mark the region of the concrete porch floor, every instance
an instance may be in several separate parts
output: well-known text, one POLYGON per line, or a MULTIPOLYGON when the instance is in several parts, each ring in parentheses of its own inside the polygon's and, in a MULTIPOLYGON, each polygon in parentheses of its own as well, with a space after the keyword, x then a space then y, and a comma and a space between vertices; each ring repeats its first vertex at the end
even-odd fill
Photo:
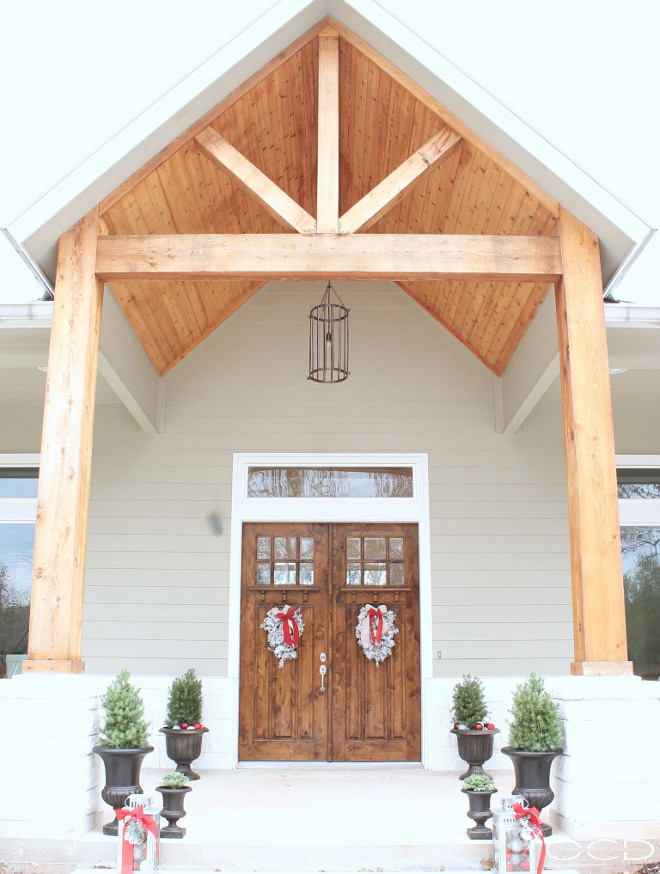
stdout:
MULTIPOLYGON (((431 772, 409 767, 340 767, 302 768, 273 766, 266 768, 242 768, 232 771, 200 771, 202 779, 191 783, 193 791, 186 796, 186 817, 179 822, 188 830, 183 840, 162 839, 160 860, 163 868, 179 872, 204 869, 208 871, 241 872, 422 872, 483 870, 490 867, 491 845, 489 841, 470 841, 465 830, 474 824, 466 815, 468 805, 456 773, 431 772)), ((115 867, 117 839, 103 836, 100 826, 76 842, 75 856, 51 866, 50 872, 39 866, 34 874, 46 874, 104 867, 115 867)), ((160 806, 161 796, 154 790, 165 771, 143 770, 141 784, 146 794, 152 795, 160 806)), ((501 794, 510 794, 514 773, 490 771, 501 792, 492 798, 495 807, 501 794)), ((565 870, 567 866, 548 861, 546 869, 565 870)), ((563 835, 555 834, 548 844, 562 842, 563 835)), ((104 809, 103 822, 111 820, 109 807, 104 809)))

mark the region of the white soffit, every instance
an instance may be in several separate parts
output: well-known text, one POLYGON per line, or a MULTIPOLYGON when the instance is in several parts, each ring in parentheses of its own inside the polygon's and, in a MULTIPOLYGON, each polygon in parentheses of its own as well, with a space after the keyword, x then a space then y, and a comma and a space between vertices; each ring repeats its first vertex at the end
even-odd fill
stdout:
POLYGON ((376 49, 556 198, 600 237, 604 279, 606 283, 635 245, 643 241, 650 228, 490 95, 372 0, 282 0, 216 53, 13 222, 9 229, 51 279, 54 274, 58 237, 103 198, 256 71, 327 14, 331 14, 376 49))

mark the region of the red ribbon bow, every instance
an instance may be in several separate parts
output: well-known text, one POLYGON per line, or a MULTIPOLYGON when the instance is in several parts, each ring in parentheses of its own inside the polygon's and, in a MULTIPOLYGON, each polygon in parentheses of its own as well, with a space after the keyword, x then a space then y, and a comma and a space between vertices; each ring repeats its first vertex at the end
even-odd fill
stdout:
POLYGON ((294 617, 294 608, 290 608, 286 613, 282 612, 277 613, 277 618, 283 621, 283 632, 285 641, 289 646, 296 647, 299 642, 299 629, 294 617))
POLYGON ((546 849, 539 810, 535 807, 525 808, 520 804, 513 804, 512 808, 515 814, 516 819, 528 818, 533 826, 532 831, 534 835, 540 839, 542 844, 539 861, 537 869, 537 874, 542 874, 546 853, 546 849))
POLYGON ((381 641, 383 628, 383 615, 379 608, 372 608, 368 610, 369 624, 369 629, 371 642, 374 646, 381 641), (377 617, 376 629, 374 633, 374 621, 377 617))
MULTIPOLYGON (((141 805, 131 809, 118 809, 115 811, 117 820, 121 821, 126 818, 138 821, 157 839, 157 828, 153 816, 144 813, 144 809, 141 805)), ((132 874, 133 870, 133 846, 124 838, 122 842, 122 862, 120 874, 132 874)), ((156 840, 156 859, 158 856, 158 843, 156 840)))

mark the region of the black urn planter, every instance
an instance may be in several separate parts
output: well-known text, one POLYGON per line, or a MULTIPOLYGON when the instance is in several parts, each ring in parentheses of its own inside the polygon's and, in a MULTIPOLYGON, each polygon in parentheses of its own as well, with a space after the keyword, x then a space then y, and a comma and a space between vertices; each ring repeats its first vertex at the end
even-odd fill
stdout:
MULTIPOLYGON (((506 746, 500 750, 512 760, 515 774, 515 785, 511 793, 521 795, 528 801, 529 807, 535 807, 539 812, 545 807, 550 804, 554 797, 554 793, 550 787, 550 771, 553 760, 558 756, 563 754, 563 749, 539 752, 519 750, 506 746)), ((542 822, 543 833, 546 838, 552 834, 552 826, 542 822)))
POLYGON ((163 727, 159 730, 166 736, 166 750, 168 758, 176 763, 176 771, 182 773, 191 780, 200 779, 200 775, 194 772, 190 767, 191 762, 198 758, 201 753, 203 735, 209 730, 205 726, 198 729, 176 729, 163 727))
POLYGON ((481 730, 459 729, 454 728, 450 730, 457 738, 459 756, 469 765, 468 770, 460 776, 461 781, 472 774, 485 774, 483 767, 484 762, 491 758, 493 751, 493 743, 494 735, 499 733, 499 729, 485 729, 481 730))
POLYGON ((469 808, 467 816, 475 821, 475 826, 467 829, 467 836, 472 840, 489 840, 493 837, 491 829, 485 826, 485 823, 492 815, 490 804, 491 796, 498 790, 479 791, 466 789, 464 787, 461 791, 465 793, 468 797, 469 808))
POLYGON ((177 820, 185 816, 186 812, 184 806, 185 795, 192 790, 190 786, 174 787, 157 786, 156 789, 161 793, 163 800, 163 808, 161 811, 161 816, 168 820, 168 825, 160 829, 160 838, 183 838, 186 832, 186 829, 177 825, 177 820))
MULTIPOLYGON (((124 806, 127 797, 132 794, 143 793, 139 782, 142 763, 145 756, 154 750, 153 746, 135 749, 114 749, 94 746, 93 750, 103 761, 105 768, 106 782, 101 794, 102 799, 115 810, 124 806)), ((116 816, 113 820, 103 826, 103 834, 116 836, 118 832, 118 823, 116 816)))

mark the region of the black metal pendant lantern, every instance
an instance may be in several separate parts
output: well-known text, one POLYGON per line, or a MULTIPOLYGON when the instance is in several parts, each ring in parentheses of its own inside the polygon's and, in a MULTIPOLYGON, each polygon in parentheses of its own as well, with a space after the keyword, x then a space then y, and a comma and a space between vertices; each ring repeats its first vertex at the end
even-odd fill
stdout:
POLYGON ((348 317, 349 309, 345 307, 329 281, 322 302, 310 310, 309 361, 309 372, 308 379, 322 383, 334 383, 346 380, 349 374, 348 366, 349 346, 349 330, 348 317), (331 301, 331 293, 337 299, 336 303, 331 301))

